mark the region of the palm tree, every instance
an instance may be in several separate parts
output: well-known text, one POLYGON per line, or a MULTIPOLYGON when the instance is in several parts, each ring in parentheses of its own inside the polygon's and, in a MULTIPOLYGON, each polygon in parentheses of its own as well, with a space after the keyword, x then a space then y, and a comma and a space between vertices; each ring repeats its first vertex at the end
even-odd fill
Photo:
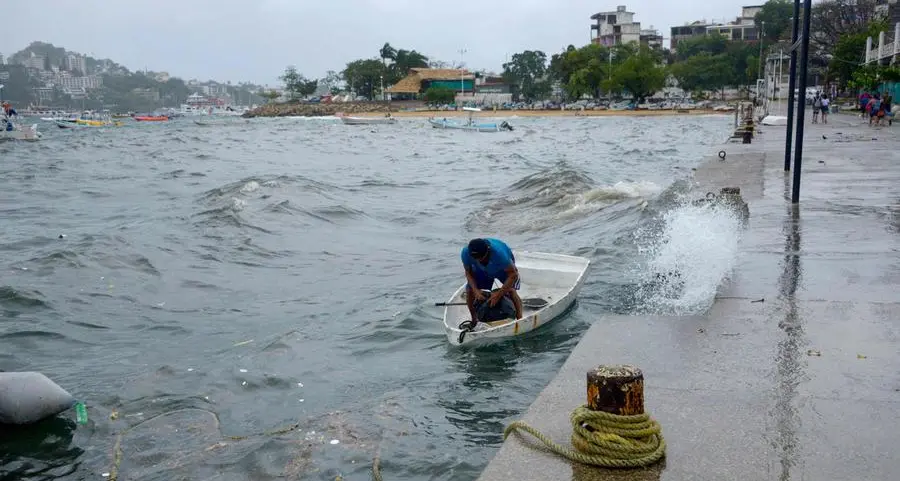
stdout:
POLYGON ((397 50, 393 48, 390 44, 386 42, 380 50, 380 57, 384 66, 386 67, 386 59, 396 60, 397 50))

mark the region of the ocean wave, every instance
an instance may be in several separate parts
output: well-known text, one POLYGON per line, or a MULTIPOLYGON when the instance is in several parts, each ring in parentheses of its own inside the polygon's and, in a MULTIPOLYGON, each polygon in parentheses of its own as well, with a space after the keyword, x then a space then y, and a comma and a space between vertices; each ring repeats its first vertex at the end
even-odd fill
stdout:
POLYGON ((541 231, 581 219, 621 202, 633 200, 633 207, 642 205, 645 198, 657 195, 663 189, 651 181, 621 181, 608 185, 597 186, 587 174, 563 163, 525 177, 515 182, 483 209, 470 213, 466 223, 466 229, 473 231, 489 227, 495 230, 500 229, 514 233, 541 231))

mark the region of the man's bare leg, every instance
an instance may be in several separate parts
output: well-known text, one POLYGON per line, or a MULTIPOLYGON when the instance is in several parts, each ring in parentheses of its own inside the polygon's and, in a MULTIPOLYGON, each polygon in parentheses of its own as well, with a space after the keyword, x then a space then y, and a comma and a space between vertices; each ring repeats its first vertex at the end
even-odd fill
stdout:
POLYGON ((514 304, 515 309, 516 313, 516 320, 523 318, 523 311, 522 302, 520 297, 517 291, 513 289, 510 293, 510 296, 514 304))

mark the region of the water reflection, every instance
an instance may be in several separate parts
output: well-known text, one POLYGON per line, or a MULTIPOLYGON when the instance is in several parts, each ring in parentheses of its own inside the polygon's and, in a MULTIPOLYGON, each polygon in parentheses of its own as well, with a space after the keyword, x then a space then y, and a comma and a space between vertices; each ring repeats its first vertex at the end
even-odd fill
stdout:
POLYGON ((503 393, 502 387, 517 384, 522 392, 533 391, 537 385, 542 389, 556 373, 558 365, 538 371, 530 370, 536 357, 547 356, 549 352, 560 350, 568 352, 576 342, 583 329, 576 325, 582 321, 573 313, 574 304, 563 317, 546 326, 522 336, 487 345, 448 348, 444 358, 464 377, 448 389, 454 394, 439 397, 436 402, 446 411, 446 420, 460 431, 468 442, 477 445, 499 446, 502 442, 502 433, 507 423, 522 415, 528 408, 527 404, 509 403, 510 393, 503 393))
MULTIPOLYGON (((788 208, 783 225, 783 232, 785 236, 784 255, 782 262, 782 273, 779 280, 779 303, 785 317, 778 324, 784 335, 777 347, 775 400, 774 413, 776 428, 776 445, 779 451, 781 471, 778 480, 785 481, 790 480, 790 473, 797 460, 799 417, 794 405, 797 395, 797 388, 803 376, 803 367, 801 361, 801 347, 804 335, 801 318, 798 314, 796 293, 802 274, 800 259, 801 235, 799 205, 788 204, 788 208)), ((785 176, 785 194, 788 199, 790 194, 789 176, 785 176)))

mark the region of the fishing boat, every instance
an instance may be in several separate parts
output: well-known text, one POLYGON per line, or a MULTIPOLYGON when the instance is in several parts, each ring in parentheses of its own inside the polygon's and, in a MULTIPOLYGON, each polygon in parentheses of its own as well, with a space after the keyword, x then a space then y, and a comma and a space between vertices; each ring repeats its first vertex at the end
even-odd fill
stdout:
POLYGON ((74 122, 75 124, 80 125, 93 127, 114 126, 120 126, 124 124, 120 121, 102 120, 76 119, 74 122))
POLYGON ((4 130, 0 131, 0 139, 7 140, 20 140, 35 141, 40 139, 42 135, 37 129, 37 124, 35 123, 28 127, 21 128, 16 126, 13 130, 4 130))
POLYGON ((459 122, 445 118, 439 119, 432 117, 428 119, 429 123, 435 128, 444 129, 454 129, 481 132, 498 132, 506 130, 510 131, 514 128, 505 121, 499 123, 476 123, 472 117, 474 112, 481 112, 480 108, 464 107, 463 110, 468 111, 469 115, 465 123, 459 122))
POLYGON ((166 116, 135 116, 132 118, 136 121, 168 121, 170 117, 166 116))
POLYGON ((344 124, 351 125, 365 125, 388 124, 394 124, 398 121, 388 113, 383 117, 360 117, 348 116, 341 114, 336 114, 344 124))
POLYGON ((462 285, 444 305, 443 323, 446 336, 451 345, 459 345, 511 337, 524 334, 550 323, 564 313, 574 302, 583 285, 590 263, 589 258, 549 253, 520 251, 515 253, 516 265, 521 277, 519 294, 523 302, 523 317, 517 320, 511 319, 489 322, 479 322, 473 330, 467 330, 464 323, 468 324, 472 320, 465 300, 466 284, 462 285))

